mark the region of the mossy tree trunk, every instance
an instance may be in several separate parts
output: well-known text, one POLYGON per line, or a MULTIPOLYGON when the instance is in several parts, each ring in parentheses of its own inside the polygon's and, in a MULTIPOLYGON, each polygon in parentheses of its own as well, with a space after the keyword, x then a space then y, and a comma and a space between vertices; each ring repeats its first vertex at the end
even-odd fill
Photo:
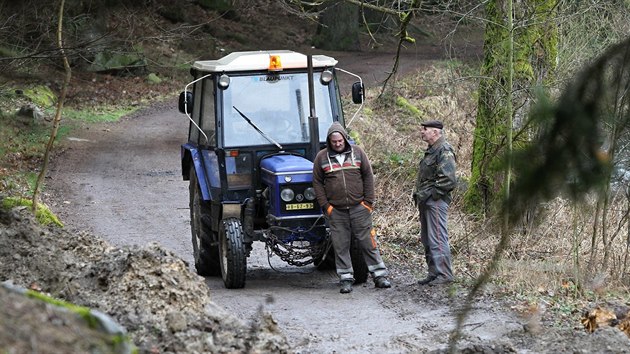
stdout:
MULTIPOLYGON (((466 208, 469 212, 479 215, 492 215, 494 209, 505 190, 505 161, 503 157, 509 145, 508 136, 510 131, 522 128, 535 88, 543 86, 552 78, 556 65, 558 32, 555 22, 557 0, 524 0, 514 1, 513 16, 514 30, 510 36, 506 0, 490 0, 486 5, 486 24, 484 44, 484 60, 482 65, 479 89, 478 107, 474 137, 470 185, 465 198, 466 208), (512 66, 513 70, 510 74, 510 37, 513 37, 512 66), (508 79, 512 75, 512 86, 508 79)), ((529 134, 514 134, 514 144, 516 148, 526 140, 529 134)))

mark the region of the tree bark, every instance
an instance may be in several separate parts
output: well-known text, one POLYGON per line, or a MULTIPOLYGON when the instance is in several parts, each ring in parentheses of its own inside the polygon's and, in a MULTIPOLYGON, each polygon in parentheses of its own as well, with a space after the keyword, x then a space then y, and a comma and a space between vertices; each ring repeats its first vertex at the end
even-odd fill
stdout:
MULTIPOLYGON (((486 24, 484 44, 484 60, 481 71, 478 106, 474 136, 470 186, 465 197, 466 211, 479 215, 490 215, 506 191, 504 162, 503 157, 507 152, 510 141, 509 136, 513 129, 522 128, 536 87, 543 86, 553 75, 556 66, 558 31, 554 21, 556 0, 523 0, 514 2, 513 50, 510 50, 510 31, 507 25, 506 0, 490 0, 486 5, 486 24), (510 75, 513 75, 513 84, 510 84, 510 75)), ((527 134, 520 134, 521 143, 527 138, 527 134)), ((515 137, 514 145, 519 144, 515 137)))

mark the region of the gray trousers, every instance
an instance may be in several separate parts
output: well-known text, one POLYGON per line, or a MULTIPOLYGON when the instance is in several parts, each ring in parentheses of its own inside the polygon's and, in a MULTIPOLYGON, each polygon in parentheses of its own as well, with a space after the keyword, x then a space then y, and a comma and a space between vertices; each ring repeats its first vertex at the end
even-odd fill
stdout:
POLYGON ((336 271, 339 276, 341 281, 348 280, 354 281, 354 274, 351 259, 350 246, 351 248, 351 238, 354 237, 357 244, 361 249, 369 271, 373 278, 384 276, 388 273, 379 251, 375 231, 372 226, 372 220, 371 211, 360 204, 349 209, 333 209, 332 214, 328 217, 332 241, 335 252, 336 271))
POLYGON ((425 257, 428 267, 428 275, 432 277, 441 277, 452 280, 453 276, 451 266, 451 254, 448 235, 447 224, 447 220, 448 204, 442 200, 434 200, 430 198, 424 203, 419 204, 419 208, 421 227, 421 241, 425 250, 425 257))

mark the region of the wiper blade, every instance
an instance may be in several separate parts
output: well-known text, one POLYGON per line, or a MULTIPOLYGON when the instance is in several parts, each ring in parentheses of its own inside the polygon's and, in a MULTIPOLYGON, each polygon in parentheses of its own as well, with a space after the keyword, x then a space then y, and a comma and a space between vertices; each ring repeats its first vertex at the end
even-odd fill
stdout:
POLYGON ((284 148, 277 142, 269 136, 266 134, 253 123, 247 116, 234 106, 232 107, 239 113, 242 118, 246 120, 246 122, 252 126, 258 133, 271 143, 275 145, 281 150, 284 148))

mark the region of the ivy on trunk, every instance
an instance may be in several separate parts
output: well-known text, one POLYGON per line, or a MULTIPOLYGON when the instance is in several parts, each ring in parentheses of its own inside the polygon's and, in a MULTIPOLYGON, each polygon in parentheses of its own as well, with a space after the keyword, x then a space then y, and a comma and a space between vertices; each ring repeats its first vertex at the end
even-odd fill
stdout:
POLYGON ((474 136, 471 176, 465 200, 467 212, 479 215, 492 215, 504 192, 505 156, 507 152, 509 130, 518 131, 514 136, 514 147, 517 149, 527 141, 529 135, 525 125, 525 118, 536 88, 545 85, 553 74, 556 64, 558 32, 555 22, 557 0, 523 0, 515 2, 513 14, 514 29, 511 37, 507 24, 509 15, 506 11, 506 0, 490 0, 486 5, 486 24, 484 44, 484 58, 479 86, 478 106, 474 136), (508 62, 510 55, 510 38, 513 38, 513 53, 512 72, 510 73, 508 62), (508 76, 513 76, 513 84, 508 86, 508 76))

